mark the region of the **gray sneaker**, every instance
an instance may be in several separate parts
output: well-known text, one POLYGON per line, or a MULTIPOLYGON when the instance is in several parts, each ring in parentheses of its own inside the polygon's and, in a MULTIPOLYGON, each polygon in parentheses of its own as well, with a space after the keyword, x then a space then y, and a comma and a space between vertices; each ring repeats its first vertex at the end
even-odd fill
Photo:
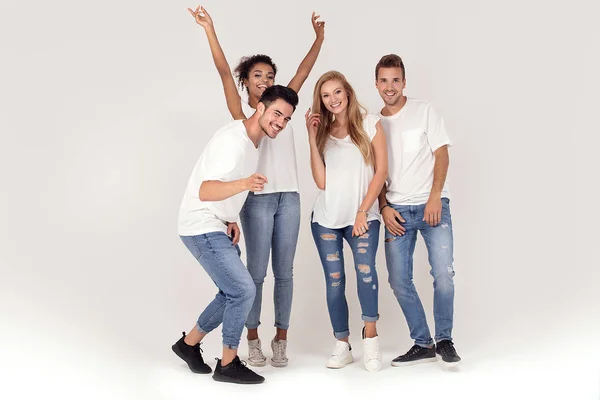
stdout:
POLYGON ((261 367, 266 365, 266 358, 262 352, 261 343, 260 339, 256 339, 254 340, 248 340, 248 346, 249 350, 248 363, 252 366, 257 367, 261 367))
POLYGON ((271 365, 275 367, 286 367, 288 364, 288 359, 286 355, 287 340, 275 340, 275 337, 271 342, 271 346, 273 353, 271 360, 271 365))

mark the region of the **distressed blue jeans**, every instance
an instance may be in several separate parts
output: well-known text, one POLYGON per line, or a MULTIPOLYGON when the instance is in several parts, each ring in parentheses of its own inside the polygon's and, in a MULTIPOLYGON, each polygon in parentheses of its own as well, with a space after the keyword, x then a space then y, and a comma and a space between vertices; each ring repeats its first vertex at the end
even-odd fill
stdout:
POLYGON ((433 344, 424 309, 413 282, 413 255, 417 238, 417 232, 421 233, 427 247, 429 262, 431 268, 430 273, 433 277, 434 299, 435 338, 437 342, 447 339, 452 340, 454 296, 453 238, 449 199, 442 197, 442 217, 440 223, 433 228, 423 220, 425 204, 417 205, 389 205, 400 213, 406 222, 401 225, 407 230, 403 236, 393 236, 386 228, 385 233, 385 247, 386 261, 389 274, 389 282, 405 316, 410 332, 411 337, 418 346, 428 347, 433 344))
POLYGON ((312 233, 322 264, 325 276, 327 305, 334 335, 338 340, 349 336, 349 317, 348 306, 345 294, 346 278, 344 269, 343 242, 344 238, 351 247, 356 271, 358 296, 362 311, 362 321, 373 322, 378 320, 378 291, 379 287, 375 261, 378 246, 380 227, 380 221, 369 221, 369 231, 360 237, 352 236, 353 225, 338 229, 332 229, 324 227, 315 222, 311 223, 312 233))

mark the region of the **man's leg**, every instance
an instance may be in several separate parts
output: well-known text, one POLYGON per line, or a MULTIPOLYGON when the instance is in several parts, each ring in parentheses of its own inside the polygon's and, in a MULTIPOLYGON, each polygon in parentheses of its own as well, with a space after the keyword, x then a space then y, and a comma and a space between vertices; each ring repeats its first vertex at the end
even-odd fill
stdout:
POLYGON ((417 231, 414 227, 414 218, 412 206, 393 206, 403 217, 407 222, 403 224, 407 232, 401 236, 393 236, 386 228, 385 237, 385 251, 390 285, 401 307, 409 327, 411 337, 420 347, 431 347, 433 343, 427 323, 425 312, 413 282, 413 256, 416 243, 417 231))
POLYGON ((460 359, 453 345, 452 338, 454 299, 454 291, 453 242, 452 223, 448 198, 443 198, 442 203, 442 217, 440 223, 434 227, 427 225, 420 230, 427 247, 431 269, 430 273, 433 277, 434 297, 435 339, 436 340, 438 357, 449 366, 459 365, 460 359))

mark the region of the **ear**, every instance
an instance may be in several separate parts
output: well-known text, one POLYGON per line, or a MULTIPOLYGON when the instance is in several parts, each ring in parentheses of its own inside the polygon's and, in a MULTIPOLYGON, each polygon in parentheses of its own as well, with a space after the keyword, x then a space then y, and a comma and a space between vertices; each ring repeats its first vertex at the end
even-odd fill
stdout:
POLYGON ((402 88, 405 89, 406 85, 406 80, 404 77, 403 81, 403 85, 402 88))
POLYGON ((266 108, 264 104, 265 103, 259 102, 256 108, 257 112, 259 112, 261 116, 264 115, 266 108))

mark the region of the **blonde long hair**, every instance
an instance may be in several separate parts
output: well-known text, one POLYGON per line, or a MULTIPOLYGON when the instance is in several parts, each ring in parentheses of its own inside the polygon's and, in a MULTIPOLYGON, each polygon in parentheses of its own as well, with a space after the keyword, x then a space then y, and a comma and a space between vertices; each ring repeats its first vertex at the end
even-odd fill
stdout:
POLYGON ((323 84, 331 80, 336 80, 341 82, 348 94, 348 104, 346 111, 348 118, 348 132, 352 141, 359 149, 367 165, 373 165, 373 159, 371 143, 367 134, 363 128, 363 119, 367 111, 357 100, 354 89, 348 82, 343 74, 337 71, 329 71, 322 75, 317 82, 314 89, 313 98, 312 113, 316 113, 320 114, 320 122, 317 132, 316 141, 320 156, 324 160, 324 150, 331 131, 334 120, 334 114, 327 110, 321 99, 321 89, 323 84))

